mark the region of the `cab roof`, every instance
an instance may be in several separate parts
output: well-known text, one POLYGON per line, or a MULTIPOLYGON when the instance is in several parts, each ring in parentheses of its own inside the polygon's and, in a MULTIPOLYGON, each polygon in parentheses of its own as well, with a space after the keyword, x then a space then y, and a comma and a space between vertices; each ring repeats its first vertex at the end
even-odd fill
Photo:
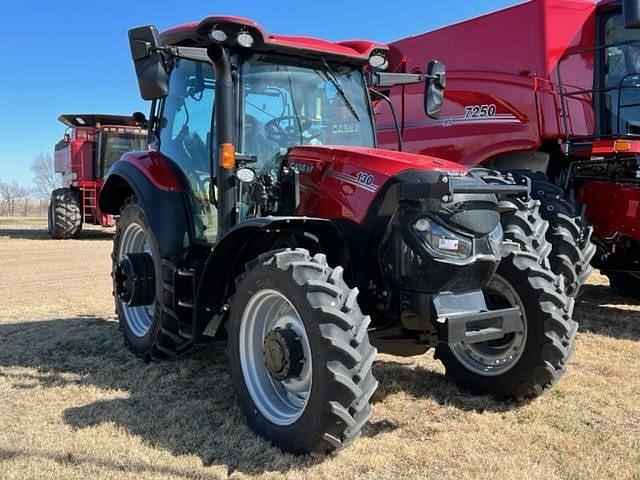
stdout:
POLYGON ((230 39, 223 43, 232 45, 235 35, 240 31, 249 33, 254 37, 255 43, 249 50, 309 56, 321 56, 329 60, 363 64, 368 62, 369 58, 374 51, 389 52, 386 44, 363 40, 356 40, 337 42, 332 42, 312 37, 269 34, 257 23, 246 18, 227 16, 209 16, 198 22, 178 26, 162 32, 161 37, 162 42, 167 45, 197 46, 201 47, 209 45, 213 42, 209 37, 209 32, 214 28, 223 30, 230 39))
POLYGON ((58 120, 68 127, 77 128, 95 128, 99 125, 100 127, 107 126, 117 126, 138 127, 138 125, 131 116, 107 114, 63 114, 58 117, 58 120))

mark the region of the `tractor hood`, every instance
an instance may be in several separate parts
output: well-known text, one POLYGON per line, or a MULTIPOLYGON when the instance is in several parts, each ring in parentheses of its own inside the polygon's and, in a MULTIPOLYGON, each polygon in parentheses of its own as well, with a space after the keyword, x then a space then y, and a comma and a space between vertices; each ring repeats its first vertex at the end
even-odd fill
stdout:
POLYGON ((388 150, 347 146, 300 146, 289 149, 287 163, 299 172, 301 192, 300 205, 297 213, 300 215, 347 219, 357 223, 363 222, 375 200, 383 190, 395 183, 424 183, 427 176, 434 182, 443 174, 459 177, 463 176, 468 172, 464 166, 437 158, 388 150))
POLYGON ((322 163, 325 169, 349 165, 362 168, 372 174, 380 174, 385 177, 391 177, 408 170, 425 170, 456 174, 464 174, 468 171, 464 166, 435 157, 382 149, 348 146, 306 146, 293 147, 289 152, 290 161, 298 160, 303 161, 307 160, 322 163))

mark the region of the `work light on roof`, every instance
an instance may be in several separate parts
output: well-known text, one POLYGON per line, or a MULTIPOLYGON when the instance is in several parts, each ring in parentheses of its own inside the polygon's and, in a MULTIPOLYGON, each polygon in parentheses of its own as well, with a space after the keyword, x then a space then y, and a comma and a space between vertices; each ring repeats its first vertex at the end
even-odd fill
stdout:
POLYGON ((369 59, 369 64, 374 68, 378 69, 383 70, 387 68, 389 64, 387 59, 382 53, 378 52, 374 52, 369 59))
POLYGON ((217 27, 213 27, 210 31, 209 33, 209 37, 214 41, 219 42, 225 42, 228 38, 227 34, 222 30, 217 27))
POLYGON ((249 48, 253 46, 254 44, 254 39, 252 35, 245 31, 241 31, 237 34, 236 39, 237 43, 241 46, 245 48, 249 48))

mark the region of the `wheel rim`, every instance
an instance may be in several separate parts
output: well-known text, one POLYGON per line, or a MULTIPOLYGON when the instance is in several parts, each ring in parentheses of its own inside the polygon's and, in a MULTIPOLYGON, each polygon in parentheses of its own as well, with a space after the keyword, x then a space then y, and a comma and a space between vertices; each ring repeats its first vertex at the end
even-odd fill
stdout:
MULTIPOLYGON (((123 302, 119 299, 120 309, 131 332, 138 337, 144 337, 149 331, 152 324, 154 313, 154 308, 153 304, 148 306, 136 306, 132 307, 123 302)), ((147 253, 154 256, 146 234, 142 226, 136 223, 130 223, 121 235, 118 256, 118 263, 124 258, 124 256, 130 253, 147 253)))
POLYGON ((312 376, 311 351, 306 331, 300 315, 290 301, 280 292, 270 289, 263 289, 254 294, 245 307, 241 320, 239 335, 239 350, 242 372, 247 389, 256 407, 267 420, 274 424, 282 426, 290 425, 302 416, 307 404, 311 390, 312 376), (299 375, 280 381, 273 378, 265 363, 264 351, 266 340, 274 331, 294 331, 302 347, 303 365, 299 375))
POLYGON ((511 284, 501 277, 496 275, 485 289, 485 296, 490 310, 502 308, 519 307, 521 312, 523 323, 523 330, 507 334, 500 339, 474 344, 467 344, 460 342, 453 344, 451 348, 453 354, 460 363, 471 372, 484 376, 497 376, 505 373, 515 366, 523 354, 527 338, 527 327, 526 312, 519 296, 511 284))

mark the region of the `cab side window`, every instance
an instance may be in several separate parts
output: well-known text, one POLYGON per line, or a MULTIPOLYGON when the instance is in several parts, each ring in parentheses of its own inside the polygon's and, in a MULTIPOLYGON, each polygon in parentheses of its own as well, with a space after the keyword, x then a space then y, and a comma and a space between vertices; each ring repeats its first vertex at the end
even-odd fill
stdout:
POLYGON ((191 192, 194 232, 195 240, 215 242, 217 221, 216 209, 210 196, 210 169, 212 154, 212 143, 215 135, 212 126, 212 122, 215 99, 215 81, 212 68, 209 64, 179 58, 175 63, 170 75, 169 94, 165 99, 162 108, 158 134, 161 153, 173 160, 180 168, 189 182, 191 192))

